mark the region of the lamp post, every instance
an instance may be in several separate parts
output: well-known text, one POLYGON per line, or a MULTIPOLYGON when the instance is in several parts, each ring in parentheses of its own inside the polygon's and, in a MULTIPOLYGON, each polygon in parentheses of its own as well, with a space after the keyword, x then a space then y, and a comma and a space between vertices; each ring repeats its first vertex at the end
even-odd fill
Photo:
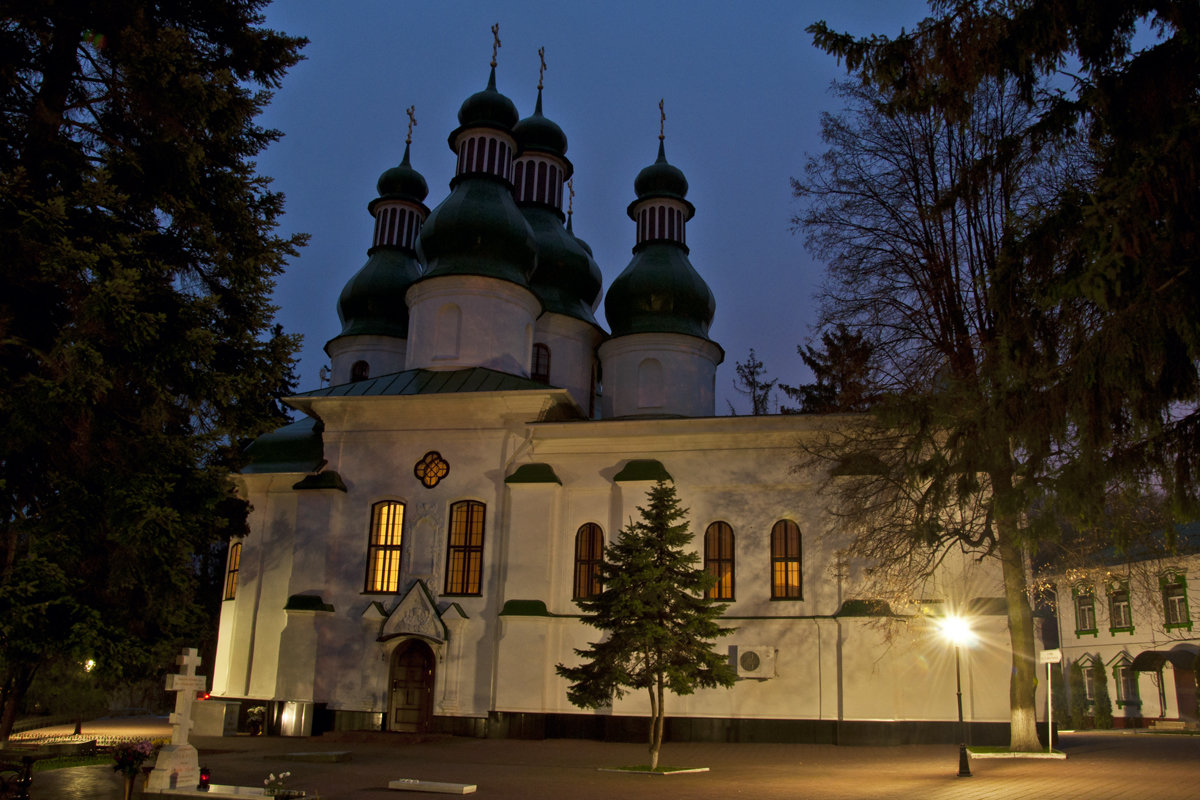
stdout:
POLYGON ((958 777, 971 777, 969 758, 965 742, 965 724, 963 714, 960 657, 960 647, 971 643, 976 638, 967 620, 957 616, 947 616, 941 623, 942 632, 952 643, 954 647, 958 719, 960 740, 959 751, 959 762, 958 777))

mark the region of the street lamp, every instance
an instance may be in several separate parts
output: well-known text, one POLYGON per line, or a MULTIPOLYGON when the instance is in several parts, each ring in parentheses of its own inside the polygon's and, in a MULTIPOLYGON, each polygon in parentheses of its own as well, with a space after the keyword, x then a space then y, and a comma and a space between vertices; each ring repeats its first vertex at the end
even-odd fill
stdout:
POLYGON ((959 757, 959 769, 957 775, 961 777, 970 777, 971 773, 965 741, 965 725, 963 716, 960 659, 960 647, 970 645, 976 637, 967 620, 962 617, 951 615, 942 619, 940 626, 943 634, 954 646, 958 718, 960 738, 959 757))

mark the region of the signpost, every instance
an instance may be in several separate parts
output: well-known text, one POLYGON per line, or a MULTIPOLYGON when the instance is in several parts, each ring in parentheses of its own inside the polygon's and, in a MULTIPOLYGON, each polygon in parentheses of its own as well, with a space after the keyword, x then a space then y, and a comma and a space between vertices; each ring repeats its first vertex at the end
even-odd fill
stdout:
POLYGON ((1051 668, 1053 664, 1062 662, 1062 653, 1061 649, 1052 649, 1039 652, 1039 662, 1046 665, 1047 676, 1046 680, 1047 690, 1047 727, 1048 753, 1053 753, 1053 726, 1052 721, 1053 715, 1052 682, 1051 668))

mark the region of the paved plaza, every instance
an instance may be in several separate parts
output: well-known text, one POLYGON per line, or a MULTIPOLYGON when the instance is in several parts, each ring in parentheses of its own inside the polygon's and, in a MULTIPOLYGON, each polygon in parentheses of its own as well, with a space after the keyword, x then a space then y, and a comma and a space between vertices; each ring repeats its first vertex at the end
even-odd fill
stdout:
MULTIPOLYGON (((580 740, 520 741, 411 736, 363 732, 304 738, 256 737, 194 738, 202 764, 212 769, 214 782, 261 786, 268 772, 292 771, 291 786, 327 800, 363 800, 441 795, 388 791, 387 782, 402 778, 477 784, 477 797, 510 800, 565 798, 569 800, 755 798, 765 800, 788 798, 902 800, 1008 800, 1016 798, 1161 798, 1200 798, 1200 736, 1121 732, 1063 734, 1061 747, 1068 755, 1067 761, 973 759, 971 778, 957 778, 957 750, 954 746, 840 747, 822 745, 667 743, 663 751, 663 765, 710 768, 707 773, 654 776, 600 771, 646 761, 645 746, 580 740), (314 754, 349 753, 346 761, 313 761, 314 754)), ((115 800, 121 796, 120 778, 107 766, 92 766, 37 773, 31 795, 34 800, 115 800)), ((165 720, 100 720, 83 725, 84 734, 166 737, 165 720)))

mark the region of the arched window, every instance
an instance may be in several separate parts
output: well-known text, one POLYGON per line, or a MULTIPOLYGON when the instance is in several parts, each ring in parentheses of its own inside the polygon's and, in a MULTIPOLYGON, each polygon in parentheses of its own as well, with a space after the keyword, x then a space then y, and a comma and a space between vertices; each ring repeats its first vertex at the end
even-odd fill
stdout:
POLYGON ((532 360, 531 379, 543 383, 550 383, 550 350, 548 346, 540 342, 534 344, 532 350, 532 360))
POLYGON ((350 380, 353 382, 365 380, 369 379, 369 363, 364 360, 358 360, 352 364, 350 375, 350 380))
POLYGON ((665 391, 662 364, 656 359, 646 359, 638 365, 638 391, 637 395, 639 408, 661 408, 664 404, 665 391))
POLYGON ((720 521, 710 524, 705 532, 704 549, 704 561, 705 569, 717 582, 707 590, 706 595, 710 599, 731 601, 735 599, 734 590, 735 555, 734 548, 734 535, 731 526, 727 522, 720 521))
POLYGON ((594 597, 602 592, 602 584, 600 578, 600 569, 603 559, 603 535, 600 526, 594 523, 585 523, 577 532, 575 546, 575 564, 573 590, 573 599, 586 599, 594 597))
POLYGON ((229 545, 224 597, 225 600, 233 600, 236 596, 240 566, 240 560, 242 549, 242 543, 238 542, 234 542, 229 545))
POLYGON ((368 544, 365 592, 394 593, 398 592, 402 553, 402 532, 405 506, 401 502, 387 501, 375 504, 372 508, 372 518, 368 544))
POLYGON ((451 505, 447 554, 445 595, 480 595, 482 587, 482 564, 484 537, 485 505, 476 501, 461 501, 451 505))
POLYGON ((800 531, 796 523, 790 520, 779 520, 773 527, 771 533, 771 566, 772 574, 771 599, 802 599, 802 556, 800 531))

